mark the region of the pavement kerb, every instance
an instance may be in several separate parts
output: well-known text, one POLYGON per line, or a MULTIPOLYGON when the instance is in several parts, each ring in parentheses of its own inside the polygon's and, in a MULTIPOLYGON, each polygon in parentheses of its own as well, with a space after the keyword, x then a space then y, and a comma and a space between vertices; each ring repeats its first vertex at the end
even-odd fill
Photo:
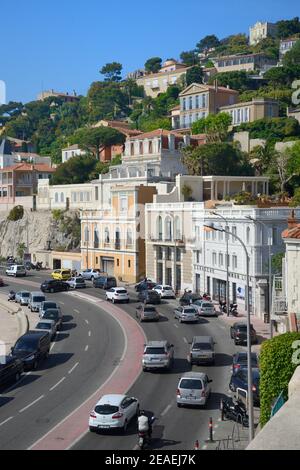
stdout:
POLYGON ((15 338, 4 338, 5 342, 9 340, 9 342, 15 343, 19 337, 26 333, 29 329, 29 322, 28 317, 21 307, 15 303, 11 303, 5 300, 0 297, 0 307, 6 311, 7 313, 11 314, 11 321, 16 321, 18 325, 17 333, 15 338))

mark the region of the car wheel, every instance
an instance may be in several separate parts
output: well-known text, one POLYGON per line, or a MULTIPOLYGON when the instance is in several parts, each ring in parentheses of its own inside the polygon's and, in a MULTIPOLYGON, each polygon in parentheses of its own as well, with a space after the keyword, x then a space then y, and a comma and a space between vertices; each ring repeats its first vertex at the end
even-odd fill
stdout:
POLYGON ((179 408, 183 406, 182 405, 181 403, 177 403, 177 407, 179 408))
POLYGON ((130 299, 126 300, 126 303, 129 303, 130 301, 130 299))
POLYGON ((115 300, 116 299, 112 298, 112 303, 115 304, 115 300))
POLYGON ((234 340, 234 344, 237 345, 238 345, 238 344, 237 340, 234 340))
POLYGON ((144 366, 142 370, 145 372, 147 371, 147 368, 145 367, 144 366))
POLYGON ((136 415, 138 418, 140 411, 140 406, 138 405, 136 409, 136 415))
POLYGON ((96 429, 95 428, 90 426, 89 429, 89 431, 94 433, 95 431, 96 433, 96 429))
POLYGON ((52 287, 50 290, 50 293, 54 293, 54 289, 52 287))

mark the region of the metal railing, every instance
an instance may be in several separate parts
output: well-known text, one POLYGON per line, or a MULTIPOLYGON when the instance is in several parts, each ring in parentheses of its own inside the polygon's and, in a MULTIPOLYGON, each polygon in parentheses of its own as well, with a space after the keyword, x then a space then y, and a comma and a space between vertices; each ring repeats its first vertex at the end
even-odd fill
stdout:
POLYGON ((283 279, 281 276, 274 276, 273 280, 272 299, 272 313, 274 316, 287 315, 287 301, 283 279))

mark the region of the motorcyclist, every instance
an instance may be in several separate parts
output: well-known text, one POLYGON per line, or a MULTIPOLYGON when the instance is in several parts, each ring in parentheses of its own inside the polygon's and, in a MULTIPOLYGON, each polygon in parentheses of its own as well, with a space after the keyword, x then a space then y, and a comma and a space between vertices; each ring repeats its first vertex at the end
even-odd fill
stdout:
POLYGON ((139 414, 138 421, 138 432, 147 432, 149 439, 151 438, 152 432, 152 425, 151 418, 147 417, 144 411, 145 410, 141 410, 139 414))
POLYGON ((10 290, 8 296, 8 300, 14 300, 15 298, 16 292, 12 290, 10 290))

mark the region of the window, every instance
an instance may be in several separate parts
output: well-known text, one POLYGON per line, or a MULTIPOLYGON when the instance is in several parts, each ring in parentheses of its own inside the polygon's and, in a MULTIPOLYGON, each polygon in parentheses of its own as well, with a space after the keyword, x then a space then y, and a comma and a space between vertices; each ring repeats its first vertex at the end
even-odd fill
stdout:
POLYGON ((96 261, 95 261, 97 265, 99 263, 99 259, 100 258, 96 257, 96 261))
POLYGON ((170 247, 167 247, 166 252, 166 258, 167 260, 171 260, 172 251, 170 247))
POLYGON ((199 264, 200 262, 200 251, 196 251, 196 263, 199 264))
POLYGON ((110 237, 109 230, 106 226, 104 234, 104 239, 105 243, 109 244, 110 242, 110 237))
POLYGON ((189 100, 189 108, 190 110, 193 109, 193 105, 192 98, 190 95, 189 100))
POLYGON ((97 224, 94 228, 94 248, 99 248, 99 232, 97 226, 97 224))
POLYGON ((234 255, 232 257, 232 268, 235 269, 237 268, 237 257, 238 256, 234 255))
POLYGON ((130 148, 130 153, 132 157, 134 154, 134 143, 131 143, 130 148))
POLYGON ((233 226, 231 232, 232 230, 233 237, 232 235, 232 242, 234 243, 236 240, 237 239, 233 236, 236 235, 237 234, 237 230, 236 226, 233 226))
POLYGON ((223 266, 223 254, 221 253, 219 253, 219 266, 223 266))
POLYGON ((162 247, 158 247, 157 250, 157 258, 160 260, 162 260, 163 256, 163 252, 162 247))
POLYGON ((175 236, 176 240, 180 240, 181 238, 181 229, 180 225, 181 225, 179 216, 176 216, 175 219, 175 236))
POLYGON ((218 232, 218 240, 221 241, 223 240, 223 232, 218 232))
POLYGON ((158 240, 162 240, 163 239, 162 228, 162 218, 160 215, 157 219, 157 236, 158 240))
POLYGON ((216 240, 216 231, 212 231, 212 239, 215 240, 216 240))
POLYGON ((120 212, 126 212, 128 208, 128 200, 126 195, 120 195, 120 212))
POLYGON ((84 233, 84 240, 87 244, 89 241, 89 231, 88 226, 85 226, 84 233))
POLYGON ((118 257, 117 259, 117 267, 121 266, 120 265, 120 261, 118 257))
POLYGON ((121 241, 120 230, 119 228, 116 228, 115 235, 115 249, 118 249, 119 250, 121 245, 121 241))
POLYGON ((184 110, 185 112, 186 108, 186 100, 187 99, 183 98, 182 103, 182 110, 184 110))
POLYGON ((247 227, 246 230, 246 243, 249 244, 250 242, 250 227, 247 227))
POLYGON ((214 251, 212 254, 212 264, 215 266, 217 263, 217 255, 214 251))
POLYGON ((131 268, 131 260, 128 260, 128 268, 131 268))
POLYGON ((99 189, 97 185, 95 188, 95 200, 98 200, 99 196, 99 189))
POLYGON ((58 193, 55 193, 55 203, 58 203, 59 197, 58 193))
POLYGON ((141 156, 144 152, 143 143, 143 142, 140 142, 139 145, 139 152, 141 156))
POLYGON ((171 240, 172 238, 172 222, 170 217, 166 217, 165 222, 165 240, 171 240))
POLYGON ((202 108, 205 108, 207 106, 206 101, 206 94, 202 94, 202 108))
POLYGON ((196 95, 195 102, 195 106, 197 110, 199 107, 199 95, 196 95))
POLYGON ((149 141, 149 145, 148 150, 149 150, 149 154, 152 154, 153 152, 153 142, 151 141, 149 141))
POLYGON ((127 235, 126 242, 127 246, 131 246, 133 243, 132 231, 131 228, 128 228, 127 231, 127 235))
POLYGON ((176 248, 176 261, 181 261, 181 250, 178 248, 176 248))

